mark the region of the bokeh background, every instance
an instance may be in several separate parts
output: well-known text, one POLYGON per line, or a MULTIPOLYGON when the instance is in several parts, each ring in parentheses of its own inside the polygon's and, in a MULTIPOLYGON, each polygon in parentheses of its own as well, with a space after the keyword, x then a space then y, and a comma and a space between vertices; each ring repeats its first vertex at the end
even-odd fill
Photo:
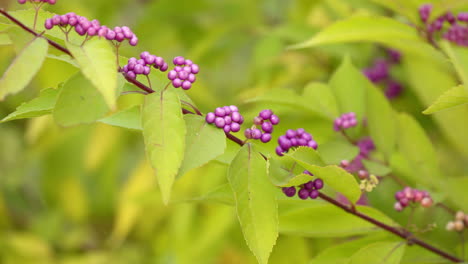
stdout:
MULTIPOLYGON (((101 124, 86 125, 67 128, 57 126, 50 115, 38 118, 0 124, 0 263, 12 264, 23 263, 97 264, 106 263, 256 263, 243 238, 233 206, 207 201, 202 197, 226 181, 227 158, 223 157, 189 173, 177 181, 171 204, 164 207, 151 169, 146 162, 141 133, 101 124)), ((349 56, 357 68, 369 67, 375 58, 384 56, 384 48, 371 44, 347 44, 300 50, 286 50, 288 46, 308 39, 316 32, 337 20, 359 13, 393 14, 366 0, 140 0, 136 1, 108 0, 84 0, 76 1, 58 0, 56 5, 45 9, 58 14, 73 12, 91 19, 96 18, 106 25, 128 25, 139 36, 140 44, 136 47, 124 46, 121 51, 122 56, 137 56, 145 50, 171 60, 173 56, 183 55, 201 66, 196 85, 187 93, 205 114, 218 106, 237 104, 248 121, 269 102, 255 102, 255 98, 270 93, 299 93, 310 82, 326 82, 345 56, 349 56)), ((432 118, 420 114, 425 105, 407 82, 403 68, 394 66, 392 75, 404 85, 403 95, 391 101, 394 107, 412 114, 422 123, 436 144, 441 160, 451 175, 466 171, 463 159, 438 129, 432 118)), ((0 103, 0 119, 7 115, 23 102, 35 97, 42 88, 55 87, 78 70, 64 62, 47 58, 42 69, 26 90, 0 103)), ((319 239, 281 234, 269 263, 306 263, 319 251, 338 241, 330 238, 319 239)), ((282 119, 277 136, 289 128, 303 127, 312 133, 318 142, 325 142, 334 135, 330 122, 292 105, 280 105, 274 109, 282 119)), ((4 71, 16 54, 16 45, 1 45, 0 50, 0 73, 4 71)), ((383 211, 399 219, 404 219, 391 211, 393 202, 376 197, 373 202, 383 211)), ((140 103, 141 95, 126 95, 118 100, 122 108, 140 103)), ((15 1, 2 0, 0 6, 9 10, 26 9, 15 1)), ((397 187, 390 184, 384 193, 391 196, 397 187)), ((448 241, 457 239, 454 234, 443 234, 442 238, 448 241)), ((264 147, 273 152, 275 145, 273 141, 264 147)), ((451 217, 440 216, 437 221, 442 224, 451 217)), ((237 149, 229 144, 227 157, 237 149)))

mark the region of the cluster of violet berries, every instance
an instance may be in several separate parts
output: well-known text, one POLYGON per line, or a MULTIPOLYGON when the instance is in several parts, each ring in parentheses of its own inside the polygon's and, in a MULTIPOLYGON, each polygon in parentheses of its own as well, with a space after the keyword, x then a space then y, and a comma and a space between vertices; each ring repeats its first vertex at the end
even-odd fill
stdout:
POLYGON ((29 1, 29 2, 34 3, 38 3, 42 2, 43 3, 47 3, 51 5, 54 5, 56 2, 56 0, 18 0, 19 5, 20 4, 24 4, 29 1))
POLYGON ((410 187, 406 187, 402 190, 397 192, 396 191, 395 198, 397 201, 394 206, 395 211, 401 211, 411 203, 411 202, 416 203, 420 203, 423 207, 427 208, 433 205, 433 201, 430 195, 427 191, 423 191, 415 189, 413 189, 410 187))
POLYGON ((435 34, 441 33, 443 37, 449 41, 461 46, 468 46, 468 25, 466 24, 468 21, 468 12, 459 12, 456 16, 452 13, 448 12, 440 16, 433 21, 429 21, 430 15, 432 11, 432 4, 425 4, 420 6, 419 10, 419 14, 421 19, 425 24, 427 37, 431 40, 433 40, 435 34), (446 23, 447 21, 449 25, 447 30, 443 33, 445 21, 446 23))
POLYGON ((455 220, 447 223, 446 228, 449 231, 454 231, 461 232, 466 228, 468 228, 468 215, 461 211, 458 211, 455 215, 455 220))
POLYGON ((239 112, 237 107, 233 105, 228 106, 220 107, 215 109, 214 113, 212 112, 207 113, 205 119, 207 123, 212 124, 219 128, 223 129, 225 133, 236 132, 240 131, 240 127, 244 121, 243 116, 239 112))
POLYGON ((127 65, 123 65, 122 71, 129 77, 134 79, 138 75, 142 74, 147 75, 149 74, 152 66, 156 69, 158 69, 163 72, 167 71, 168 65, 164 60, 164 59, 155 55, 150 54, 149 52, 145 51, 140 54, 140 59, 133 57, 129 59, 127 65))
POLYGON ((347 113, 343 114, 339 117, 334 120, 334 130, 337 131, 338 131, 350 128, 356 126, 358 122, 356 116, 357 115, 353 112, 349 112, 351 113, 347 113))
POLYGON ((272 139, 271 134, 273 131, 273 126, 279 124, 279 117, 274 114, 272 110, 268 109, 260 111, 259 115, 254 118, 254 122, 255 128, 247 128, 244 133, 247 139, 260 139, 263 143, 267 143, 272 139), (259 125, 261 130, 255 127, 259 125))
POLYGON ((130 45, 135 46, 138 44, 138 39, 136 35, 132 32, 130 28, 125 26, 121 27, 114 27, 114 29, 111 29, 103 25, 101 26, 99 21, 95 19, 91 21, 86 18, 87 17, 77 15, 72 12, 62 15, 54 15, 52 18, 46 19, 44 27, 49 30, 55 26, 59 26, 64 32, 69 32, 73 27, 80 36, 86 35, 87 37, 98 36, 106 39, 112 41, 123 42, 124 40, 128 40, 130 45))
POLYGON ((290 148, 303 146, 312 148, 317 150, 318 145, 316 141, 314 141, 312 135, 306 132, 303 128, 298 128, 300 129, 294 130, 290 129, 286 131, 286 134, 279 137, 278 142, 279 146, 277 146, 276 150, 276 154, 283 157, 283 153, 288 152, 290 148))
POLYGON ((168 72, 168 79, 172 81, 172 85, 176 88, 180 87, 185 90, 190 89, 192 85, 196 80, 196 76, 199 72, 199 66, 191 61, 181 56, 173 58, 173 62, 175 66, 174 69, 168 72))
POLYGON ((387 52, 387 58, 383 59, 383 58, 376 59, 371 67, 363 69, 363 73, 369 80, 375 84, 381 84, 385 86, 385 94, 388 99, 392 99, 398 97, 401 93, 403 89, 402 85, 397 81, 393 79, 390 75, 390 71, 391 67, 395 65, 400 63, 401 59, 401 53, 396 50, 388 49, 387 52))
MULTIPOLYGON (((319 195, 319 190, 323 188, 324 187, 324 183, 322 179, 318 178, 314 180, 312 180, 302 185, 297 193, 299 198, 303 200, 308 199, 306 198, 316 199, 319 195)), ((289 197, 291 197, 295 196, 296 192, 296 187, 292 186, 290 187, 283 187, 282 190, 285 195, 289 197)), ((313 176, 313 174, 306 170, 302 173, 312 176, 313 176)))

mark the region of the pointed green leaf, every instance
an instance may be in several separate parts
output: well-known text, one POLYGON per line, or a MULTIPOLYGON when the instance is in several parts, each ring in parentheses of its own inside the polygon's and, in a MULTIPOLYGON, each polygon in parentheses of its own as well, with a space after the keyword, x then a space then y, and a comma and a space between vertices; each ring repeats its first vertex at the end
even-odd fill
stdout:
POLYGON ((238 218, 246 241, 249 247, 256 257, 259 263, 264 264, 268 263, 268 259, 278 236, 278 227, 277 204, 275 196, 275 187, 269 182, 268 175, 267 164, 263 157, 258 153, 254 151, 251 144, 246 144, 241 148, 229 167, 228 174, 229 183, 234 193, 238 218))
POLYGON ((184 118, 186 122, 187 129, 186 140, 186 145, 184 159, 180 168, 178 176, 182 176, 192 169, 197 168, 223 154, 226 147, 226 137, 223 130, 216 128, 213 126, 206 123, 204 118, 196 115, 186 115, 184 118))
POLYGON ((350 259, 349 264, 374 264, 378 263, 393 264, 399 264, 403 255, 405 250, 406 244, 405 242, 377 242, 362 248, 354 254, 352 256, 350 259))
POLYGON ((367 170, 370 173, 379 176, 383 176, 387 175, 393 171, 390 168, 383 164, 369 160, 365 159, 362 159, 364 166, 367 170))
POLYGON ((425 57, 434 58, 440 63, 444 63, 444 57, 432 47, 422 40, 415 29, 410 26, 391 18, 372 15, 356 15, 344 20, 341 20, 327 27, 307 41, 298 44, 291 47, 292 49, 305 48, 322 45, 331 44, 355 42, 375 42, 390 46, 403 52, 425 57))
POLYGON ((376 146, 378 151, 383 152, 388 160, 392 154, 395 148, 397 135, 396 126, 396 119, 392 108, 388 100, 380 90, 372 86, 368 86, 366 103, 367 101, 367 123, 370 135, 376 146))
POLYGON ((129 129, 138 130, 142 130, 141 121, 141 116, 140 111, 141 107, 137 105, 133 107, 119 111, 99 120, 99 122, 114 126, 121 127, 129 129))
MULTIPOLYGON (((280 232, 285 234, 298 235, 310 237, 339 237, 363 234, 374 232, 380 232, 383 231, 370 223, 346 212, 340 208, 333 205, 316 202, 311 204, 291 209, 291 204, 305 201, 290 200, 289 205, 286 201, 280 204, 280 232)), ((373 208, 365 206, 356 206, 357 210, 373 218, 388 224, 393 224, 392 220, 379 211, 373 208)))
POLYGON ((439 168, 435 150, 430 140, 423 129, 414 118, 407 114, 401 113, 403 114, 398 115, 398 128, 399 134, 397 143, 400 152, 406 159, 412 168, 415 175, 424 175, 424 177, 420 177, 422 182, 430 186, 438 186, 442 181, 440 169, 439 168))
POLYGON ((441 45, 442 48, 449 57, 454 66, 457 73, 464 85, 466 91, 468 94, 468 50, 464 47, 451 43, 447 41, 442 41, 441 45))
POLYGON ((153 93, 146 96, 142 109, 142 119, 143 135, 148 159, 153 167, 158 183, 160 187, 164 203, 168 204, 173 184, 184 157, 185 143, 186 127, 181 110, 181 104, 178 96, 173 90, 169 89, 161 93, 153 93))
POLYGON ((290 180, 286 183, 278 186, 283 187, 298 186, 306 183, 314 179, 311 175, 301 173, 301 174, 295 176, 289 179, 290 180))
POLYGON ((320 145, 318 152, 326 164, 339 164, 343 160, 351 160, 355 158, 359 153, 359 148, 348 141, 343 139, 335 139, 320 145))
POLYGON ((311 164, 305 161, 300 157, 305 155, 309 155, 313 152, 317 153, 311 148, 298 148, 295 152, 291 154, 286 154, 299 163, 303 167, 307 170, 311 172, 315 176, 322 179, 326 185, 332 188, 336 191, 341 193, 353 203, 354 203, 359 199, 361 195, 361 191, 357 182, 353 176, 343 169, 339 167, 334 165, 328 166, 323 167, 311 164))
POLYGON ((93 84, 98 91, 102 94, 106 102, 110 108, 114 108, 116 104, 117 92, 117 68, 116 55, 107 40, 95 38, 88 41, 82 46, 78 46, 67 42, 67 47, 73 55, 77 62, 80 66, 83 73, 93 84))
POLYGON ((306 101, 313 105, 317 106, 319 111, 320 111, 331 120, 335 119, 339 114, 337 102, 335 97, 331 89, 328 85, 321 83, 309 83, 304 89, 303 96, 306 101))
POLYGON ((5 122, 20 119, 37 117, 51 113, 54 107, 59 93, 59 89, 49 88, 41 91, 40 95, 36 98, 28 102, 24 103, 17 107, 16 111, 10 114, 6 117, 0 121, 1 122, 5 122))
POLYGON ((369 84, 369 82, 363 74, 353 66, 349 58, 345 58, 339 68, 335 72, 331 78, 329 84, 337 100, 340 113, 354 112, 359 120, 362 120, 365 112, 365 98, 366 88, 369 84))
POLYGON ((216 202, 225 204, 230 205, 235 205, 234 197, 233 192, 229 184, 224 184, 220 186, 219 186, 200 197, 198 197, 190 199, 192 201, 201 201, 216 202))
POLYGON ((101 95, 93 86, 81 73, 77 73, 65 82, 58 96, 53 113, 53 117, 57 123, 63 126, 68 126, 91 123, 103 117, 108 111, 107 105, 101 95))
POLYGON ((424 114, 432 114, 436 112, 444 110, 463 105, 468 104, 468 93, 463 85, 459 85, 443 93, 433 104, 423 111, 424 114))
POLYGON ((48 48, 48 44, 46 40, 42 38, 36 38, 26 46, 18 55, 0 79, 0 100, 2 100, 9 94, 17 93, 25 88, 40 69, 46 57, 48 48))

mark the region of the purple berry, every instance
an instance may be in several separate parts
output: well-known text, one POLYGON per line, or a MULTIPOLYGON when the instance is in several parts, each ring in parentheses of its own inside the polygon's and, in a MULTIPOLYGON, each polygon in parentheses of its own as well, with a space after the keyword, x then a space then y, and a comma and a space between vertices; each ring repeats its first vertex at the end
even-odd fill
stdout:
POLYGON ((314 182, 312 181, 310 181, 306 183, 305 182, 304 187, 305 189, 309 190, 309 191, 314 189, 314 182))
POLYGON ((215 125, 219 128, 223 128, 225 126, 225 122, 224 118, 220 117, 216 117, 215 121, 215 125))
POLYGON ((273 113, 272 110, 268 109, 264 110, 262 110, 259 115, 263 120, 269 120, 271 117, 273 113))
POLYGON ((215 115, 219 117, 223 117, 227 114, 226 113, 223 107, 219 107, 215 109, 215 115))
POLYGON ((270 118, 270 122, 274 125, 280 124, 279 123, 279 117, 273 114, 270 118))
POLYGON ((299 198, 303 200, 307 199, 309 196, 309 191, 304 188, 301 188, 298 193, 299 198))
POLYGON ((178 56, 174 58, 173 61, 174 65, 176 65, 180 66, 184 65, 185 61, 185 60, 182 56, 178 56))
POLYGON ((262 133, 261 140, 263 143, 268 143, 271 139, 271 137, 272 139, 271 134, 267 133, 264 133, 263 135, 262 133))
POLYGON ((291 186, 293 187, 283 187, 282 190, 284 194, 288 197, 292 197, 296 194, 296 190, 295 187, 291 186))
POLYGON ((309 197, 312 199, 315 199, 319 197, 319 191, 317 190, 314 190, 310 191, 309 197))
POLYGON ((186 82, 185 80, 182 84, 182 89, 187 90, 189 90, 191 88, 192 84, 191 82, 186 80, 186 82))
POLYGON ((231 130, 232 132, 236 132, 240 131, 240 125, 237 123, 232 123, 231 126, 231 130))
POLYGON ((229 125, 225 125, 223 129, 225 133, 229 133, 231 130, 231 126, 229 125))
POLYGON ((272 133, 273 131, 273 125, 269 122, 264 122, 261 126, 263 131, 267 133, 272 133))
POLYGON ((244 132, 244 134, 247 139, 251 139, 252 137, 252 130, 249 128, 247 128, 244 132))
POLYGON ((178 88, 182 86, 182 80, 181 80, 177 78, 176 79, 172 81, 173 86, 176 88, 178 88))
POLYGON ((262 135, 262 132, 258 129, 252 129, 252 139, 260 139, 262 135))
POLYGON ((214 113, 211 112, 207 113, 207 114, 205 119, 207 123, 211 124, 215 122, 216 116, 214 113))
POLYGON ((314 186, 316 190, 319 190, 323 188, 324 187, 324 183, 322 179, 318 178, 319 179, 315 179, 314 182, 314 186))
POLYGON ((284 154, 282 153, 286 152, 279 146, 277 146, 275 150, 276 154, 279 156, 283 156, 284 154))

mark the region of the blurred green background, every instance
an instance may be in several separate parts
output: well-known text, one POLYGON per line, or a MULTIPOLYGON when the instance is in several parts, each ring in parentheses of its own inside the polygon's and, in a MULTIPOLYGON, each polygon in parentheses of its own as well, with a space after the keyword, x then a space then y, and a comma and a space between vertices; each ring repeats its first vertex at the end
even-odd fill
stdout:
MULTIPOLYGON (((63 128, 55 125, 51 116, 0 124, 0 263, 61 263, 66 264, 97 263, 256 263, 243 238, 233 207, 219 203, 194 201, 224 183, 227 166, 222 158, 189 173, 177 181, 171 204, 164 207, 151 169, 145 161, 143 141, 140 133, 100 124, 63 128)), ((127 25, 138 35, 140 42, 137 47, 124 46, 120 54, 130 58, 145 50, 169 60, 175 56, 182 55, 200 65, 201 70, 194 87, 187 93, 203 112, 211 111, 217 106, 237 104, 248 121, 266 105, 247 101, 272 91, 299 92, 311 81, 326 82, 346 54, 359 69, 369 66, 375 57, 383 56, 381 47, 369 44, 336 45, 312 50, 287 51, 286 46, 309 39, 314 33, 332 23, 356 13, 378 13, 391 15, 371 2, 364 0, 179 0, 98 1, 88 0, 74 1, 58 0, 56 5, 45 9, 58 14, 74 12, 110 26, 127 25)), ((34 97, 44 88, 55 87, 78 70, 63 61, 47 59, 42 69, 25 91, 8 98, 0 104, 0 118, 4 117, 21 103, 34 97)), ((321 250, 337 241, 333 239, 316 239, 281 235, 269 263, 305 263, 321 250)), ((277 136, 290 127, 302 126, 309 130, 320 143, 332 137, 331 122, 291 107, 282 106, 275 110, 282 119, 277 136)), ((424 108, 409 87, 401 97, 392 102, 395 107, 413 113, 435 139, 441 136, 431 119, 420 114, 424 108)), ((438 143, 438 151, 444 153, 454 172, 463 166, 463 160, 441 139, 438 143)), ((4 71, 15 56, 15 45, 0 46, 0 72, 4 71)), ((141 95, 127 95, 118 99, 121 108, 141 102, 141 95)), ((0 6, 9 10, 26 9, 14 1, 0 1, 0 6)), ((396 69, 394 73, 406 86, 401 70, 396 69)), ((276 145, 273 141, 265 147, 272 151, 276 145)), ((384 210, 391 211, 392 203, 388 203, 384 210)), ((389 194, 398 187, 390 186, 389 194)), ((441 223, 450 218, 442 216, 441 223)), ((237 147, 230 145, 231 153, 237 147)))

